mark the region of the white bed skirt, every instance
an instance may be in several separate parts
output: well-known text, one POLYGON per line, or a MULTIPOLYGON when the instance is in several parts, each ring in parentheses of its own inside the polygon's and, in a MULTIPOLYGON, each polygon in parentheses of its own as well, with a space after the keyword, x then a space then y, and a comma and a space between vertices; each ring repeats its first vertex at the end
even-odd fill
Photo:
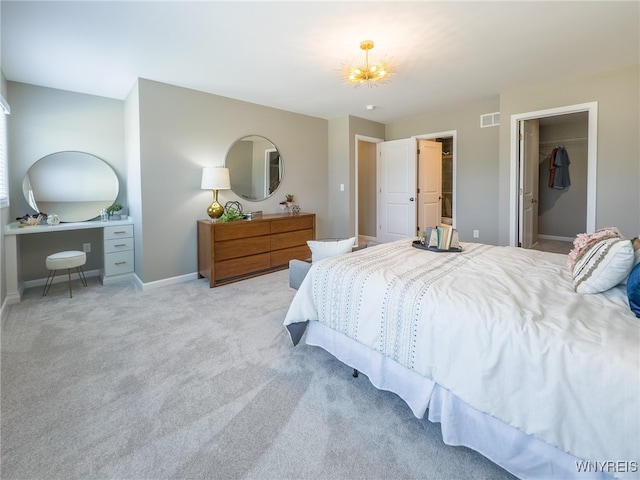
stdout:
POLYGON ((428 379, 404 367, 374 350, 316 321, 310 321, 307 328, 305 342, 309 345, 321 347, 345 364, 365 374, 376 388, 393 392, 404 400, 417 418, 423 418, 426 412, 430 421, 440 423, 444 443, 456 446, 465 446, 476 451, 519 478, 524 479, 581 479, 610 479, 614 478, 592 464, 585 467, 587 471, 578 471, 578 465, 584 465, 583 461, 519 430, 512 427, 492 416, 483 413, 471 407, 456 396, 428 379))

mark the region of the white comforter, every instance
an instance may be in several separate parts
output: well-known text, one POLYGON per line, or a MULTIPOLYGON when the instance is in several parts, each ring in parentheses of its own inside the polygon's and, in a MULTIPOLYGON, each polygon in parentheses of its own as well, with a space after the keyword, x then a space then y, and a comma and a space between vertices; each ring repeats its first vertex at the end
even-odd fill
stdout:
POLYGON ((320 261, 313 265, 292 302, 284 322, 296 344, 307 320, 316 320, 376 350, 446 388, 473 407, 577 457, 591 461, 640 461, 640 321, 631 313, 623 286, 598 295, 576 295, 566 267, 566 256, 508 247, 463 243, 463 253, 435 253, 413 248, 410 240, 403 240, 320 261))

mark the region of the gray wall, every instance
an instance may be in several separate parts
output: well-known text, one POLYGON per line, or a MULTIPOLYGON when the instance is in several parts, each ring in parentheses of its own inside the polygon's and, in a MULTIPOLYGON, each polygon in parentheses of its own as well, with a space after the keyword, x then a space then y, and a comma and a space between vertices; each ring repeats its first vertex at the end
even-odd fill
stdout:
POLYGON ((499 101, 497 97, 469 104, 462 108, 444 112, 431 112, 425 115, 388 124, 386 128, 386 141, 407 138, 414 136, 455 130, 457 134, 457 183, 455 191, 455 201, 457 205, 456 227, 462 241, 477 241, 490 244, 498 244, 498 217, 499 187, 497 174, 498 164, 499 129, 495 127, 480 128, 480 115, 498 111, 499 101), (474 229, 479 230, 480 238, 472 239, 472 233, 474 229))
POLYGON ((596 210, 596 229, 608 226, 618 226, 625 236, 631 238, 640 233, 640 88, 639 66, 637 65, 625 69, 571 82, 555 83, 502 94, 500 100, 501 115, 499 169, 495 173, 499 179, 499 216, 500 244, 509 244, 509 223, 510 127, 510 119, 512 115, 592 102, 598 102, 598 112, 596 210))
MULTIPOLYGON (((211 191, 200 190, 201 167, 223 165, 226 151, 237 139, 252 134, 261 135, 271 140, 280 151, 284 164, 284 179, 274 196, 260 202, 249 202, 228 191, 220 191, 219 198, 221 205, 230 200, 240 201, 246 210, 261 210, 265 213, 281 213, 279 205, 287 192, 293 194, 303 211, 317 213, 317 236, 323 236, 327 230, 327 148, 328 142, 327 121, 271 108, 147 80, 139 79, 137 88, 140 121, 139 167, 141 179, 139 205, 140 211, 136 215, 136 256, 136 272, 145 284, 197 272, 196 239, 196 221, 207 217, 206 210, 211 202, 211 191)), ((131 162, 139 161, 137 152, 129 152, 131 162)))
POLYGON ((363 141, 358 141, 358 176, 358 208, 359 212, 358 219, 358 234, 375 238, 377 235, 377 166, 376 143, 363 141))
MULTIPOLYGON (((249 134, 259 134, 271 139, 280 150, 285 166, 284 182, 274 196, 262 202, 246 202, 229 191, 220 191, 220 201, 239 200, 249 210, 262 210, 266 213, 281 213, 278 204, 286 193, 293 193, 303 210, 317 213, 317 235, 327 235, 327 121, 141 79, 134 86, 125 102, 93 96, 10 82, 8 95, 12 106, 10 142, 12 149, 10 170, 11 200, 10 219, 32 211, 22 196, 20 187, 24 174, 30 165, 46 154, 63 150, 78 150, 93 153, 114 167, 121 182, 119 201, 127 207, 135 223, 136 249, 136 273, 144 284, 194 273, 196 269, 196 220, 206 217, 206 208, 211 202, 211 192, 200 190, 201 167, 223 165, 226 151, 235 140, 249 134)), ((89 240, 94 248, 85 267, 89 270, 99 267, 101 251, 95 237, 89 231, 68 233, 48 246, 48 239, 37 235, 23 243, 23 280, 32 280, 46 277, 44 259, 51 249, 59 249, 62 244, 79 249, 89 240)))
POLYGON ((386 140, 406 138, 411 136, 453 130, 457 130, 457 181, 456 190, 457 214, 456 223, 462 241, 471 241, 474 228, 480 231, 479 241, 484 243, 508 245, 509 237, 511 115, 598 101, 597 195, 596 228, 615 225, 628 237, 636 236, 640 231, 640 98, 638 65, 629 68, 573 82, 547 85, 505 93, 495 98, 468 104, 464 108, 428 114, 391 123, 386 126, 386 140), (500 127, 480 128, 479 115, 495 111, 501 112, 500 127))
POLYGON ((349 237, 355 235, 355 203, 355 171, 356 135, 360 135, 375 138, 384 138, 384 125, 352 116, 347 116, 329 120, 328 196, 329 208, 329 226, 328 237, 337 238, 349 237), (340 184, 344 184, 344 191, 340 191, 340 184))
MULTIPOLYGON (((5 313, 3 308, 6 295, 6 284, 5 280, 6 272, 5 250, 4 241, 4 235, 0 233, 0 312, 5 313)), ((4 228, 4 225, 10 222, 9 217, 9 206, 0 206, 0 228, 4 228)), ((6 79, 1 70, 1 55, 0 57, 0 92, 5 99, 7 98, 7 84, 6 79)))
MULTIPOLYGON (((12 112, 8 119, 10 155, 9 175, 10 195, 9 222, 27 213, 35 213, 26 201, 22 193, 22 179, 30 166, 45 155, 60 151, 71 150, 88 152, 102 159, 116 171, 120 184, 118 202, 126 205, 126 194, 127 176, 124 153, 123 101, 41 87, 15 82, 8 82, 7 93, 12 112)), ((27 235, 20 239, 21 247, 21 267, 24 281, 47 277, 48 272, 45 266, 46 256, 62 248, 82 250, 82 243, 92 243, 92 251, 88 253, 85 271, 98 270, 102 262, 101 234, 94 229, 75 232, 60 232, 51 237, 43 235, 27 235)))
MULTIPOLYGON (((582 119, 569 122, 540 126, 540 138, 539 189, 538 234, 555 237, 562 237, 572 239, 586 230, 587 201, 588 153, 587 143, 588 129, 588 115, 584 113, 580 115, 582 119), (569 173, 571 181, 571 185, 563 189, 550 188, 548 183, 549 179, 549 172, 550 154, 554 146, 563 145, 570 159, 569 173)), ((575 119, 577 115, 570 115, 575 119)))
MULTIPOLYGON (((285 161, 285 176, 281 187, 272 198, 251 205, 250 209, 276 213, 285 192, 294 194, 304 210, 318 214, 317 237, 341 237, 355 233, 355 134, 389 140, 452 130, 457 130, 457 224, 462 240, 471 240, 472 229, 480 230, 480 242, 509 244, 510 115, 594 101, 599 104, 597 207, 597 227, 617 224, 628 237, 640 233, 639 75, 637 66, 588 79, 509 92, 448 111, 434 112, 384 125, 350 116, 327 121, 142 79, 137 82, 125 102, 11 82, 7 84, 7 96, 13 112, 9 118, 11 207, 1 211, 3 225, 28 209, 18 187, 29 165, 50 152, 69 149, 90 151, 113 165, 123 185, 118 201, 127 205, 136 225, 136 274, 147 284, 196 272, 196 219, 205 218, 212 192, 199 190, 201 167, 223 165, 225 152, 238 137, 257 133, 274 141, 285 161), (501 127, 479 128, 480 114, 501 111, 501 127), (338 190, 341 183, 345 184, 345 192, 338 190)), ((28 262, 34 262, 32 278, 44 278, 43 260, 27 254, 28 262)), ((220 200, 240 200, 231 192, 223 191, 220 200)), ((38 252, 42 246, 28 246, 38 252)), ((0 283, 0 295, 6 294, 0 283)))

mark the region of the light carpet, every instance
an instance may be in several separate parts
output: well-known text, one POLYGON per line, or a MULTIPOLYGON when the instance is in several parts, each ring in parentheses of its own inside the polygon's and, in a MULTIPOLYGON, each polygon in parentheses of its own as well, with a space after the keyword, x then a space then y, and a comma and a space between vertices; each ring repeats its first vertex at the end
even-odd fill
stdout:
POLYGON ((295 291, 288 287, 288 271, 283 271, 212 289, 204 279, 142 292, 129 283, 102 286, 92 277, 87 288, 75 282, 73 299, 68 298, 67 283, 55 284, 46 298, 38 288, 26 291, 22 303, 11 306, 1 329, 1 479, 76 479, 500 479, 513 477, 480 455, 464 447, 444 446, 438 424, 415 418, 404 402, 392 393, 376 390, 364 375, 352 378, 352 370, 318 347, 292 346, 282 322, 295 291))

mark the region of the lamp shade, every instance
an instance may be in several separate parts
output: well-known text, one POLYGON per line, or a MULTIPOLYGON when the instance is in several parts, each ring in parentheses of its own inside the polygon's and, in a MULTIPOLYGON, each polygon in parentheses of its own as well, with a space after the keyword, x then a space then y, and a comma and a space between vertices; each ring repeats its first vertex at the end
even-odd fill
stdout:
POLYGON ((204 167, 202 173, 201 189, 214 190, 230 189, 230 182, 229 169, 222 167, 204 167))

